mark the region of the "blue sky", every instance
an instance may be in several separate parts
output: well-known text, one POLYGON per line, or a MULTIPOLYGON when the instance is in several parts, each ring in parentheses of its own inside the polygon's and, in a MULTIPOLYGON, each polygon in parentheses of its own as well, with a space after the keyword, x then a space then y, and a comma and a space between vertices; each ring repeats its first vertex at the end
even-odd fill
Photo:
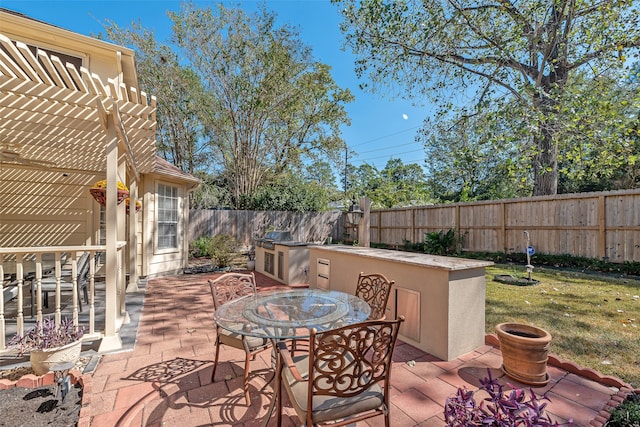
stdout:
MULTIPOLYGON (((342 135, 351 150, 357 151, 357 156, 351 157, 348 162, 358 166, 365 162, 375 165, 378 169, 382 169, 390 158, 400 158, 405 163, 424 163, 424 152, 420 143, 415 142, 415 136, 425 117, 431 113, 430 105, 416 106, 414 102, 398 99, 388 99, 379 94, 372 94, 359 90, 359 82, 354 71, 354 55, 342 50, 343 36, 339 29, 341 18, 336 5, 331 4, 329 0, 272 0, 266 2, 268 8, 277 13, 280 24, 288 23, 299 28, 301 40, 312 48, 314 56, 332 67, 332 75, 339 86, 349 88, 357 99, 346 107, 353 124, 342 129, 342 135)), ((129 26, 132 21, 140 21, 143 26, 154 29, 157 38, 164 40, 170 33, 170 21, 166 14, 166 10, 179 10, 180 1, 174 0, 134 0, 130 1, 108 0, 37 0, 0 0, 0 6, 23 13, 29 16, 75 32, 87 35, 96 34, 103 31, 102 22, 106 19, 114 21, 121 26, 129 26)), ((245 0, 240 7, 253 9, 262 2, 245 0)), ((193 1, 202 6, 210 5, 214 2, 193 1)), ((224 1, 228 8, 240 3, 224 1)))

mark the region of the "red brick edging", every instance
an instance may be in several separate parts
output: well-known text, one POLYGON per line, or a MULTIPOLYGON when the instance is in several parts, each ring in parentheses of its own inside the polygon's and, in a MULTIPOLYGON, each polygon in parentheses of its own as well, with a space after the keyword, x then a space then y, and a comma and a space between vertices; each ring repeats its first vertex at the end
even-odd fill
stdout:
MULTIPOLYGON (((610 397, 610 399, 600 411, 596 418, 590 422, 589 426, 594 427, 603 427, 609 419, 611 411, 625 401, 628 395, 634 393, 640 393, 640 388, 634 389, 631 385, 616 377, 605 375, 591 368, 583 368, 572 362, 564 360, 554 354, 549 354, 547 363, 550 365, 603 385, 609 387, 613 387, 618 388, 618 392, 610 397)), ((487 334, 485 337, 485 344, 500 348, 499 340, 495 334, 487 334)))

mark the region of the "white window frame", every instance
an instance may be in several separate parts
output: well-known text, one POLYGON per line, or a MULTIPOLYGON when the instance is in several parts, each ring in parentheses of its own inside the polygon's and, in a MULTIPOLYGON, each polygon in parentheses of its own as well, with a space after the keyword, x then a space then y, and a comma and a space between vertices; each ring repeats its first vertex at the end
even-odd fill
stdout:
POLYGON ((180 187, 174 184, 159 182, 156 185, 156 189, 155 244, 155 253, 165 253, 178 252, 180 249, 180 240, 181 218, 180 210, 181 200, 180 187), (175 231, 173 236, 166 235, 162 235, 163 225, 173 225, 175 231), (168 242, 163 244, 163 238, 174 239, 174 242, 168 242), (165 203, 169 203, 168 212, 166 207, 161 205, 165 203), (172 192, 167 195, 167 188, 172 192), (174 246, 165 246, 167 243, 174 246), (165 192, 161 194, 161 189, 165 192))

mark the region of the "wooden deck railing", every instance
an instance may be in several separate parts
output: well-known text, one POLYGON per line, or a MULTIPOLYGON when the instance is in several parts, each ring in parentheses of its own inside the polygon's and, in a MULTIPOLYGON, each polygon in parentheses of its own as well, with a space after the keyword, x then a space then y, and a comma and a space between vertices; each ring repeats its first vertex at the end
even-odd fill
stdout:
MULTIPOLYGON (((96 283, 95 279, 96 269, 96 254, 107 250, 103 244, 93 246, 61 246, 0 248, 0 278, 2 278, 2 292, 0 292, 0 352, 7 348, 7 342, 14 333, 22 333, 36 321, 41 321, 46 316, 52 316, 58 325, 64 316, 73 319, 74 324, 82 326, 85 331, 85 339, 96 339, 104 336, 104 330, 96 331, 96 318, 104 320, 104 316, 108 315, 107 310, 96 313, 96 283), (79 261, 84 253, 88 254, 88 272, 82 272, 81 282, 78 283, 79 261), (86 286, 88 299, 80 313, 82 302, 78 299, 84 297, 84 292, 78 292, 79 286, 86 286), (71 294, 70 299, 65 301, 62 297, 63 293, 71 294), (48 284, 43 291, 43 279, 48 284), (28 297, 31 304, 24 307, 28 297), (45 301, 44 296, 50 296, 45 301)), ((122 243, 117 246, 117 298, 125 298, 125 284, 121 282, 121 271, 123 263, 123 249, 126 244, 122 243)), ((100 298, 104 299, 104 293, 100 292, 100 298)))

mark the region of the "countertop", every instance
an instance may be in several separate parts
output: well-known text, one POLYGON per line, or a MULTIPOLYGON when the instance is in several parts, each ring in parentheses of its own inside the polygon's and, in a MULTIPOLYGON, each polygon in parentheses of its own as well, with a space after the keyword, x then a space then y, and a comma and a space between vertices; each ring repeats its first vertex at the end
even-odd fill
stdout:
POLYGON ((396 262, 447 270, 454 271, 482 268, 495 264, 490 261, 451 257, 400 251, 384 249, 380 249, 342 245, 310 245, 310 249, 335 253, 340 253, 377 259, 383 259, 396 262))

